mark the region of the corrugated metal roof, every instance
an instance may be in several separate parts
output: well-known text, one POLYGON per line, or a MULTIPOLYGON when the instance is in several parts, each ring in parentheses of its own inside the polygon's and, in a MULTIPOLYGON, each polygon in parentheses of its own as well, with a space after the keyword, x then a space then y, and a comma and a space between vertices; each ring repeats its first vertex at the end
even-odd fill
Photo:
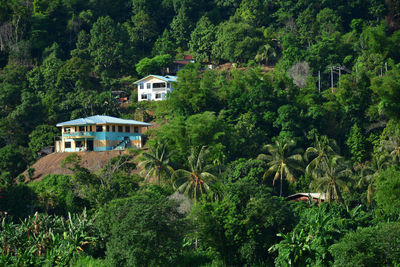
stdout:
POLYGON ((81 118, 65 122, 59 123, 55 126, 61 127, 59 126, 65 126, 84 125, 105 124, 120 124, 148 126, 150 126, 153 124, 138 121, 134 120, 122 119, 114 117, 102 115, 97 115, 85 118, 81 118))
POLYGON ((162 80, 168 82, 176 82, 177 80, 177 76, 165 75, 167 76, 153 75, 149 75, 133 83, 136 84, 137 84, 146 79, 150 77, 154 77, 162 80))
POLYGON ((293 199, 299 197, 307 197, 312 196, 310 197, 314 199, 318 199, 325 200, 326 198, 326 194, 324 193, 297 193, 292 195, 291 195, 286 198, 289 199, 293 199))

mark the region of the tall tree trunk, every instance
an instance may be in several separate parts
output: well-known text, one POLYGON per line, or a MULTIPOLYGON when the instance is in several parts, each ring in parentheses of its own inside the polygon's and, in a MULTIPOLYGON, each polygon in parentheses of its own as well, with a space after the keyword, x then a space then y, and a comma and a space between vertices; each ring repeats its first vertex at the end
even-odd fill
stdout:
POLYGON ((160 177, 161 173, 159 169, 157 167, 158 184, 159 187, 160 185, 160 177))
POLYGON ((282 195, 282 169, 280 172, 280 198, 282 195))

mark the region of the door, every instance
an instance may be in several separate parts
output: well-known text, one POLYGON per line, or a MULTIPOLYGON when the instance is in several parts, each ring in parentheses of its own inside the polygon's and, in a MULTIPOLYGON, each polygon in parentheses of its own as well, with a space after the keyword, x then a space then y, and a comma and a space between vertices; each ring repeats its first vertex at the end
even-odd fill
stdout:
POLYGON ((89 151, 93 151, 93 140, 87 140, 87 150, 89 151))

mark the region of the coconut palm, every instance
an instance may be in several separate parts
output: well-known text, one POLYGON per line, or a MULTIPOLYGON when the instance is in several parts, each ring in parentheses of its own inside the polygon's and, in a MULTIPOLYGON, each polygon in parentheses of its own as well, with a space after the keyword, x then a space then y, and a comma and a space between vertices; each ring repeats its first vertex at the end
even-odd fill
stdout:
POLYGON ((371 162, 368 162, 360 166, 359 165, 360 178, 357 185, 359 187, 363 187, 364 185, 368 185, 367 198, 367 202, 371 202, 374 192, 373 184, 377 175, 383 170, 387 167, 390 166, 390 155, 386 153, 376 155, 372 158, 371 162))
POLYGON ((264 179, 274 174, 273 185, 275 184, 276 180, 280 179, 280 196, 282 196, 282 181, 285 177, 290 183, 295 183, 297 179, 295 177, 295 171, 303 171, 302 162, 302 156, 299 154, 295 154, 291 153, 291 149, 294 145, 294 141, 290 141, 286 142, 276 141, 275 144, 269 144, 265 146, 269 154, 268 155, 262 154, 258 155, 258 159, 266 160, 268 168, 264 175, 264 179))
POLYGON ((384 150, 388 152, 392 157, 393 161, 397 163, 400 162, 400 137, 398 136, 391 136, 387 139, 389 140, 384 140, 383 143, 382 150, 384 150))
POLYGON ((330 202, 334 200, 342 201, 342 191, 350 191, 346 183, 348 178, 351 176, 352 172, 345 163, 342 157, 338 155, 334 155, 329 158, 327 162, 326 166, 319 165, 321 166, 312 172, 313 180, 310 185, 310 188, 325 194, 325 198, 330 202))
POLYGON ((188 158, 189 170, 180 169, 174 172, 174 179, 175 177, 174 187, 177 192, 184 194, 196 202, 202 194, 208 193, 210 190, 210 183, 215 180, 215 176, 207 171, 210 166, 205 163, 209 152, 204 145, 200 149, 196 148, 192 148, 190 156, 188 158))
POLYGON ((306 173, 311 173, 312 171, 321 167, 321 165, 326 166, 328 160, 330 156, 338 154, 339 148, 334 140, 329 140, 326 135, 320 137, 316 136, 316 139, 313 147, 307 148, 305 152, 305 160, 309 163, 306 168, 306 173))
POLYGON ((257 53, 257 54, 254 59, 255 59, 256 62, 260 62, 264 61, 266 65, 267 64, 272 60, 273 60, 276 58, 277 54, 276 50, 274 48, 271 44, 267 43, 265 45, 261 46, 257 53))
POLYGON ((138 166, 143 168, 142 174, 144 174, 146 182, 153 177, 157 177, 158 181, 158 185, 160 186, 161 180, 161 174, 170 175, 173 173, 173 169, 169 166, 169 162, 171 154, 168 150, 165 143, 161 143, 157 141, 150 149, 150 151, 142 153, 141 157, 141 161, 138 166))

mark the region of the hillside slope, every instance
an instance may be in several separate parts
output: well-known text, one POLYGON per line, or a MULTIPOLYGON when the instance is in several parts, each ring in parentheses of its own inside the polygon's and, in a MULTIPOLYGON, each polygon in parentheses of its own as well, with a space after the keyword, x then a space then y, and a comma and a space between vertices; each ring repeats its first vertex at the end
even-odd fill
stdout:
MULTIPOLYGON (((41 158, 34 164, 31 167, 35 169, 33 180, 39 180, 48 174, 73 174, 70 170, 60 167, 60 165, 63 159, 64 159, 73 153, 53 153, 41 158)), ((108 151, 100 152, 89 151, 85 152, 78 152, 82 159, 82 166, 88 169, 93 172, 97 171, 103 168, 110 159, 119 155, 127 152, 121 151, 108 151)), ((27 177, 27 172, 22 173, 27 177)))

